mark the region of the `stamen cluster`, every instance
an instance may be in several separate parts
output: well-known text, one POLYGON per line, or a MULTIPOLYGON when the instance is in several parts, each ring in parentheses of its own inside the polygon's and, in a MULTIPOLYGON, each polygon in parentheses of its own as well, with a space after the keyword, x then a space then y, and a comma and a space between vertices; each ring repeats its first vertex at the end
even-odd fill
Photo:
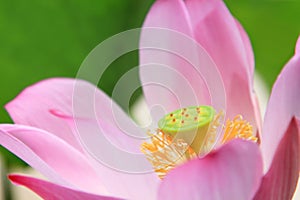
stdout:
MULTIPOLYGON (((151 139, 151 143, 144 142, 141 146, 141 150, 152 165, 155 171, 162 180, 168 172, 177 166, 190 160, 195 158, 204 156, 211 151, 221 145, 233 139, 237 138, 254 142, 258 140, 253 134, 253 129, 249 122, 243 119, 242 115, 238 115, 232 120, 228 119, 223 126, 221 122, 225 114, 221 111, 215 115, 209 124, 208 129, 201 125, 195 128, 200 129, 196 133, 203 134, 201 129, 205 129, 205 135, 201 141, 196 144, 199 146, 195 146, 194 141, 191 145, 187 143, 184 138, 180 138, 180 134, 168 133, 161 129, 157 130, 156 134, 148 133, 151 139)), ((166 118, 174 117, 173 112, 166 118)), ((166 130, 172 130, 171 126, 166 130)))

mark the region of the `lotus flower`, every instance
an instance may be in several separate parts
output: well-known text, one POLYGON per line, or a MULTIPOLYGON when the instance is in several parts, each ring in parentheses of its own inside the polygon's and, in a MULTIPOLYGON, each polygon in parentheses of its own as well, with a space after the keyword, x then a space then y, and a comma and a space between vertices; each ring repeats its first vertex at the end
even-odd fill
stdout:
MULTIPOLYGON (((9 179, 14 183, 27 187, 46 199, 239 199, 291 199, 297 184, 299 172, 299 132, 297 119, 300 115, 300 40, 298 40, 295 54, 282 70, 273 87, 263 123, 261 123, 258 107, 252 84, 254 61, 252 50, 248 37, 241 25, 235 20, 221 0, 157 0, 147 15, 143 28, 154 27, 183 34, 195 40, 201 47, 196 54, 198 61, 210 71, 216 66, 223 83, 226 103, 223 112, 213 106, 208 89, 189 64, 176 56, 161 51, 149 50, 140 50, 140 77, 143 84, 151 82, 158 84, 142 88, 149 107, 160 104, 168 114, 164 116, 154 112, 153 118, 158 124, 158 134, 152 133, 150 141, 142 143, 136 136, 144 133, 142 129, 138 129, 117 104, 94 86, 82 80, 59 78, 45 80, 27 88, 15 99, 5 107, 16 124, 0 124, 0 141, 3 146, 18 156, 47 177, 49 181, 16 174, 9 175, 9 179), (173 73, 165 73, 163 65, 179 73, 196 93, 198 104, 192 106, 187 92, 187 87, 173 73), (122 125, 126 125, 133 135, 128 135, 121 131, 115 121, 116 115, 122 125), (157 173, 125 173, 124 171, 143 169, 149 167, 157 173), (195 142, 189 143, 185 141, 185 136, 192 130, 196 130, 195 142), (169 160, 182 146, 186 146, 179 161, 169 160), (159 87, 159 83, 166 85, 175 92, 181 103, 169 92, 159 87), (130 156, 112 148, 110 144, 130 152, 130 156), (92 93, 95 102, 92 106, 86 95, 92 93), (194 117, 189 121, 183 121, 179 116, 183 112, 184 117, 194 117), (111 166, 121 166, 125 168, 123 172, 111 166), (154 67, 146 67, 150 63, 162 64, 154 67), (222 117, 226 117, 226 122, 222 127, 222 117), (99 133, 103 136, 102 140, 98 140, 99 133), (141 143, 144 154, 140 153, 141 143), (78 109, 74 111, 74 101, 78 109), (181 127, 172 132, 177 125, 181 127), (94 157, 87 149, 92 150, 94 157), (75 87, 77 94, 73 96, 75 87)), ((186 47, 172 35, 162 35, 164 48, 179 49, 186 47)), ((141 47, 149 45, 149 35, 143 31, 141 39, 141 47)), ((209 83, 214 83, 217 77, 203 77, 209 83)), ((183 49, 183 53, 194 54, 194 48, 183 49)), ((158 39, 154 34, 150 40, 159 48, 160 43, 154 43, 158 39)))

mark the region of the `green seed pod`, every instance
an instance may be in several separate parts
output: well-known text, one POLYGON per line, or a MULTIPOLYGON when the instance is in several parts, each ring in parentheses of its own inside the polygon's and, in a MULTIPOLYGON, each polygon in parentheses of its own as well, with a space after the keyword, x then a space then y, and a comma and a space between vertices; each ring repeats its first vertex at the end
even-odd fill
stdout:
POLYGON ((186 142, 189 143, 193 150, 198 154, 199 154, 204 143, 210 124, 214 119, 215 114, 215 110, 210 106, 190 106, 192 107, 183 108, 175 111, 166 115, 159 121, 158 126, 160 130, 172 137, 178 139, 182 139, 186 142))

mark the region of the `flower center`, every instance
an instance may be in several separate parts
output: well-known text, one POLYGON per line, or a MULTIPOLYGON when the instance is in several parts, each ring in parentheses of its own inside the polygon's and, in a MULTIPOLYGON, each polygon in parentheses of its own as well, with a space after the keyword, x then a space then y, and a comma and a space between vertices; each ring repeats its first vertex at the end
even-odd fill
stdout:
POLYGON ((177 110, 165 116, 159 121, 158 126, 161 131, 175 139, 179 138, 190 144, 191 148, 198 154, 199 154, 204 141, 208 131, 210 124, 214 119, 215 112, 213 108, 208 106, 202 106, 198 107, 194 106, 177 110))
POLYGON ((210 106, 192 106, 187 108, 183 108, 166 115, 159 121, 158 125, 159 129, 157 130, 156 134, 148 133, 151 139, 151 143, 144 142, 141 146, 141 150, 149 161, 160 178, 163 178, 172 169, 179 165, 199 156, 203 156, 215 148, 216 144, 223 144, 235 138, 239 138, 256 142, 257 138, 253 134, 252 127, 247 121, 243 119, 241 115, 236 116, 233 120, 227 120, 225 126, 221 126, 221 120, 224 115, 222 111, 218 113, 210 106), (221 137, 218 137, 218 128, 220 127, 222 131, 221 137))

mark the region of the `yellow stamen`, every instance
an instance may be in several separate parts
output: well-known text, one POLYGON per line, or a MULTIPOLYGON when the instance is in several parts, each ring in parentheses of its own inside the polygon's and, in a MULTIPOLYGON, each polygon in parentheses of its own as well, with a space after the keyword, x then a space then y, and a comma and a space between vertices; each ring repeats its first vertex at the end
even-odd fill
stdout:
POLYGON ((151 143, 144 142, 141 146, 141 150, 146 156, 146 157, 153 166, 155 171, 161 179, 172 169, 178 165, 198 156, 189 145, 181 139, 177 139, 176 141, 172 141, 171 137, 165 134, 160 130, 158 130, 156 135, 149 133, 148 134, 151 138, 151 143))
POLYGON ((254 136, 252 127, 247 121, 243 119, 241 115, 237 115, 233 120, 227 120, 225 126, 221 124, 224 114, 222 111, 216 114, 204 125, 200 126, 198 120, 206 114, 205 110, 201 111, 202 115, 196 115, 192 112, 200 111, 203 108, 210 108, 208 107, 189 107, 170 114, 166 116, 162 124, 166 124, 168 126, 162 126, 163 128, 158 129, 156 134, 148 133, 151 139, 151 143, 144 142, 141 146, 141 150, 152 165, 159 178, 163 179, 168 172, 177 166, 199 156, 203 156, 208 153, 216 147, 216 144, 223 144, 233 139, 238 138, 255 142, 257 142, 257 137, 254 136), (194 139, 194 141, 189 142, 192 144, 187 143, 189 134, 194 132, 190 131, 191 127, 198 131, 194 139), (181 115, 181 111, 189 113, 190 114, 182 113, 186 118, 182 119, 177 116, 181 115), (224 133, 222 136, 218 137, 220 131, 224 133), (173 129, 178 129, 179 131, 172 133, 173 129), (176 127, 182 128, 180 130, 176 127))
POLYGON ((227 142, 233 139, 238 138, 246 140, 251 140, 249 141, 257 142, 258 138, 253 135, 253 130, 251 125, 245 120, 242 119, 244 118, 240 115, 238 115, 232 120, 227 120, 224 130, 224 132, 222 140, 222 144, 227 142))

